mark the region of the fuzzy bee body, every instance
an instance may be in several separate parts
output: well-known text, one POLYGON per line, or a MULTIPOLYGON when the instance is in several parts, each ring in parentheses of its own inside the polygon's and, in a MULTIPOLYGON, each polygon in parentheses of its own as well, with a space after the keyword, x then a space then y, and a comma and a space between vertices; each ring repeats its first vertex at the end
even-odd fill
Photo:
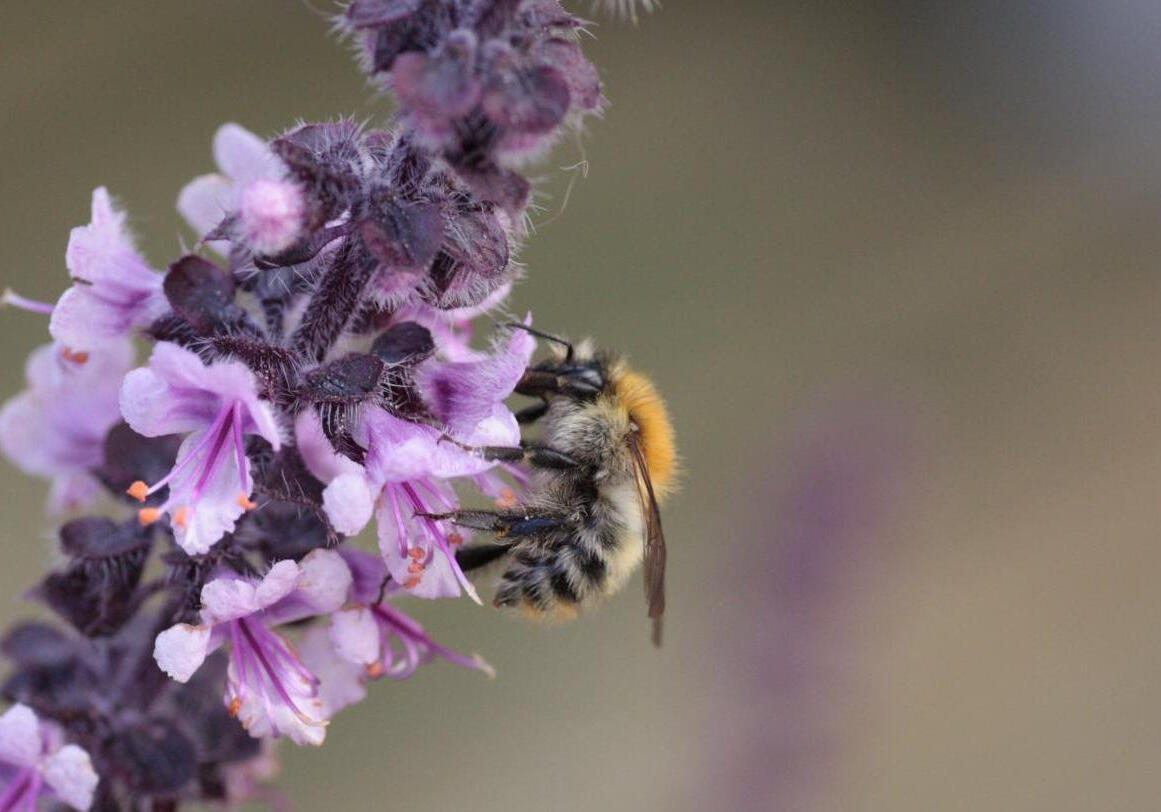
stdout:
POLYGON ((534 471, 527 503, 507 512, 461 511, 450 518, 462 525, 495 533, 498 543, 469 547, 461 552, 461 565, 472 569, 499 558, 507 558, 494 601, 497 606, 516 608, 534 619, 569 619, 622 588, 644 559, 646 566, 646 593, 657 640, 664 603, 664 542, 657 505, 673 487, 676 464, 673 433, 663 401, 650 381, 612 354, 595 351, 587 342, 575 347, 551 336, 542 336, 562 345, 555 357, 528 368, 516 391, 539 399, 540 403, 520 413, 521 422, 538 424, 541 433, 535 442, 525 441, 520 449, 479 449, 492 459, 526 460, 534 471))

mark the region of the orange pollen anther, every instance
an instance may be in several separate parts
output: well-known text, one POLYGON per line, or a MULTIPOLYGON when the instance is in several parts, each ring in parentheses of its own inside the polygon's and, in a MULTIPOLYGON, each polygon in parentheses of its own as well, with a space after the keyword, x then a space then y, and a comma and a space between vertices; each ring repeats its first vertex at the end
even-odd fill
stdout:
POLYGON ((64 360, 80 365, 85 364, 89 359, 89 353, 84 351, 74 351, 67 347, 61 349, 61 355, 64 360))
POLYGON ((411 548, 408 552, 409 557, 415 560, 426 557, 425 551, 419 548, 411 548))
POLYGON ((447 540, 451 545, 456 546, 463 544, 464 540, 463 535, 454 531, 447 535, 447 540))
POLYGON ((248 495, 241 491, 237 499, 237 504, 245 510, 252 510, 257 507, 257 503, 249 499, 248 495))
POLYGON ((422 574, 426 569, 425 565, 417 561, 408 565, 408 572, 414 575, 422 574))
POLYGON ((242 703, 240 697, 234 697, 230 702, 228 706, 228 711, 231 717, 237 717, 241 709, 242 703))
POLYGON ((155 522, 160 518, 162 513, 160 509, 156 508, 143 508, 138 511, 138 517, 139 521, 142 526, 147 526, 155 522))
POLYGON ((422 579, 418 576, 412 575, 404 584, 405 588, 411 589, 419 585, 422 579))
POLYGON ((188 522, 190 511, 189 507, 183 506, 177 509, 173 514, 173 523, 178 527, 184 529, 186 528, 188 522))
POLYGON ((367 666, 365 670, 366 674, 369 678, 376 679, 382 676, 386 672, 381 662, 376 662, 367 666))
POLYGON ((508 509, 515 507, 517 503, 515 492, 509 488, 504 488, 501 492, 499 496, 495 501, 497 507, 508 509))
POLYGON ((127 494, 141 502, 145 501, 148 495, 148 486, 144 481, 138 480, 130 485, 126 490, 127 494))

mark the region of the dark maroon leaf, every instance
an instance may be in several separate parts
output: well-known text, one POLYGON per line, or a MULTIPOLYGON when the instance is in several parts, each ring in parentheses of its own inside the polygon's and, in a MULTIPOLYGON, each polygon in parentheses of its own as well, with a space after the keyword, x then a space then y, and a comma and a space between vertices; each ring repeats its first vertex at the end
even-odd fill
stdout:
POLYGON ((62 551, 73 558, 92 562, 106 559, 122 557, 147 548, 151 545, 151 534, 135 521, 119 524, 106 517, 90 516, 69 521, 62 526, 59 532, 62 551))
MULTIPOLYGON (((118 498, 132 500, 125 492, 133 482, 139 480, 149 483, 157 482, 173 467, 182 438, 178 434, 158 437, 145 437, 135 432, 125 422, 119 422, 107 433, 104 444, 104 462, 94 472, 104 485, 118 498)), ((163 488, 146 499, 146 504, 155 505, 163 501, 169 490, 163 488)))
POLYGON ((451 26, 449 4, 442 2, 428 3, 423 13, 408 15, 372 28, 374 32, 371 48, 371 70, 376 73, 390 71, 399 55, 404 53, 431 50, 437 46, 442 36, 451 26))
POLYGON ((17 625, 10 630, 0 643, 0 649, 6 657, 21 666, 52 666, 61 664, 75 656, 77 641, 53 626, 38 622, 25 622, 17 625))
POLYGON ((193 744, 170 720, 152 719, 114 733, 107 750, 107 757, 118 774, 132 790, 138 793, 175 793, 195 779, 198 758, 193 744))
POLYGON ((244 313, 233 303, 235 284, 232 275, 205 259, 195 255, 187 255, 171 265, 163 283, 163 289, 174 311, 198 333, 208 333, 220 326, 236 323, 244 318, 244 313))
POLYGON ((568 83, 557 69, 542 65, 495 72, 485 87, 481 99, 482 106, 489 118, 504 128, 527 134, 542 134, 550 132, 565 118, 572 98, 568 83))
POLYGON ((452 33, 442 51, 433 56, 420 52, 402 54, 396 59, 392 72, 392 87, 402 104, 425 118, 440 122, 466 114, 476 103, 479 93, 479 87, 474 77, 476 42, 473 32, 460 30, 452 33))
POLYGON ((299 390, 300 397, 309 402, 359 402, 374 394, 380 383, 384 362, 373 355, 351 354, 345 357, 319 367, 307 373, 299 390))
POLYGON ((603 98, 600 78, 595 66, 586 58, 578 44, 561 38, 550 38, 540 45, 537 55, 539 61, 545 65, 556 69, 567 81, 572 100, 584 110, 593 110, 599 108, 603 98))
POLYGON ((431 356, 435 350, 433 337, 427 328, 415 322, 402 322, 391 326, 377 337, 371 346, 371 351, 388 365, 414 365, 431 356))
POLYGON ((360 224, 360 233, 367 250, 380 261, 381 266, 394 270, 415 270, 424 268, 432 261, 443 240, 443 223, 438 206, 431 203, 411 203, 388 200, 379 203, 360 224))
POLYGON ((356 0, 347 8, 346 16, 351 25, 357 28, 377 27, 398 21, 414 13, 423 5, 424 0, 356 0))
POLYGON ((464 212, 452 216, 447 229, 448 237, 442 248, 452 258, 458 267, 486 277, 493 277, 503 272, 509 261, 509 248, 507 235, 494 214, 488 211, 477 210, 464 212))

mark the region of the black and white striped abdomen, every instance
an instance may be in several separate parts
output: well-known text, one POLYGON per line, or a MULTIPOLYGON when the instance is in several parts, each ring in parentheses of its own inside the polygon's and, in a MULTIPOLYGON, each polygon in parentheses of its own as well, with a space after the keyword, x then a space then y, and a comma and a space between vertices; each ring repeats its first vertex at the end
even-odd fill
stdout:
POLYGON ((575 523, 550 535, 520 542, 512 548, 510 565, 503 574, 494 601, 497 606, 518 608, 533 616, 570 620, 577 612, 620 589, 640 562, 643 552, 641 512, 633 484, 614 489, 602 489, 594 500, 580 509, 580 517, 575 523))

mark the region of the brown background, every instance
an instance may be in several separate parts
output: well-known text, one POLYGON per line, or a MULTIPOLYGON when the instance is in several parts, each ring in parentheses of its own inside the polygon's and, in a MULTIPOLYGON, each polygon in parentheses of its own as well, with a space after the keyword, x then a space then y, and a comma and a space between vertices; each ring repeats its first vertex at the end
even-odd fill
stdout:
MULTIPOLYGON (((321 752, 285 748, 284 787, 303 809, 555 809, 1071 810, 1152 808, 1158 796, 1161 729, 1158 571, 1161 566, 1161 280, 1160 11, 1141 2, 808 4, 672 1, 636 28, 603 21, 589 50, 605 76, 612 107, 578 146, 564 143, 546 166, 539 229, 521 256, 531 271, 515 297, 545 328, 600 337, 652 372, 671 400, 687 468, 684 491, 665 512, 671 550, 669 639, 663 652, 651 651, 636 586, 585 622, 559 629, 529 628, 463 602, 416 607, 423 621, 448 644, 483 652, 500 672, 496 682, 439 663, 405 684, 377 684, 367 702, 337 719, 321 752), (568 172, 583 156, 590 164, 560 215, 568 172)), ((105 183, 129 209, 147 255, 159 267, 179 253, 183 233, 171 204, 184 181, 211 168, 210 136, 227 119, 269 136, 300 118, 383 116, 316 10, 291 1, 160 3, 3 3, 0 14, 0 272, 22 294, 51 299, 64 287, 67 229, 86 221, 90 188, 105 183)), ((52 558, 40 509, 45 487, 4 466, 0 618, 29 612, 19 595, 52 558)), ((3 393, 20 389, 22 357, 45 337, 39 317, 10 311, 0 317, 3 393)))

